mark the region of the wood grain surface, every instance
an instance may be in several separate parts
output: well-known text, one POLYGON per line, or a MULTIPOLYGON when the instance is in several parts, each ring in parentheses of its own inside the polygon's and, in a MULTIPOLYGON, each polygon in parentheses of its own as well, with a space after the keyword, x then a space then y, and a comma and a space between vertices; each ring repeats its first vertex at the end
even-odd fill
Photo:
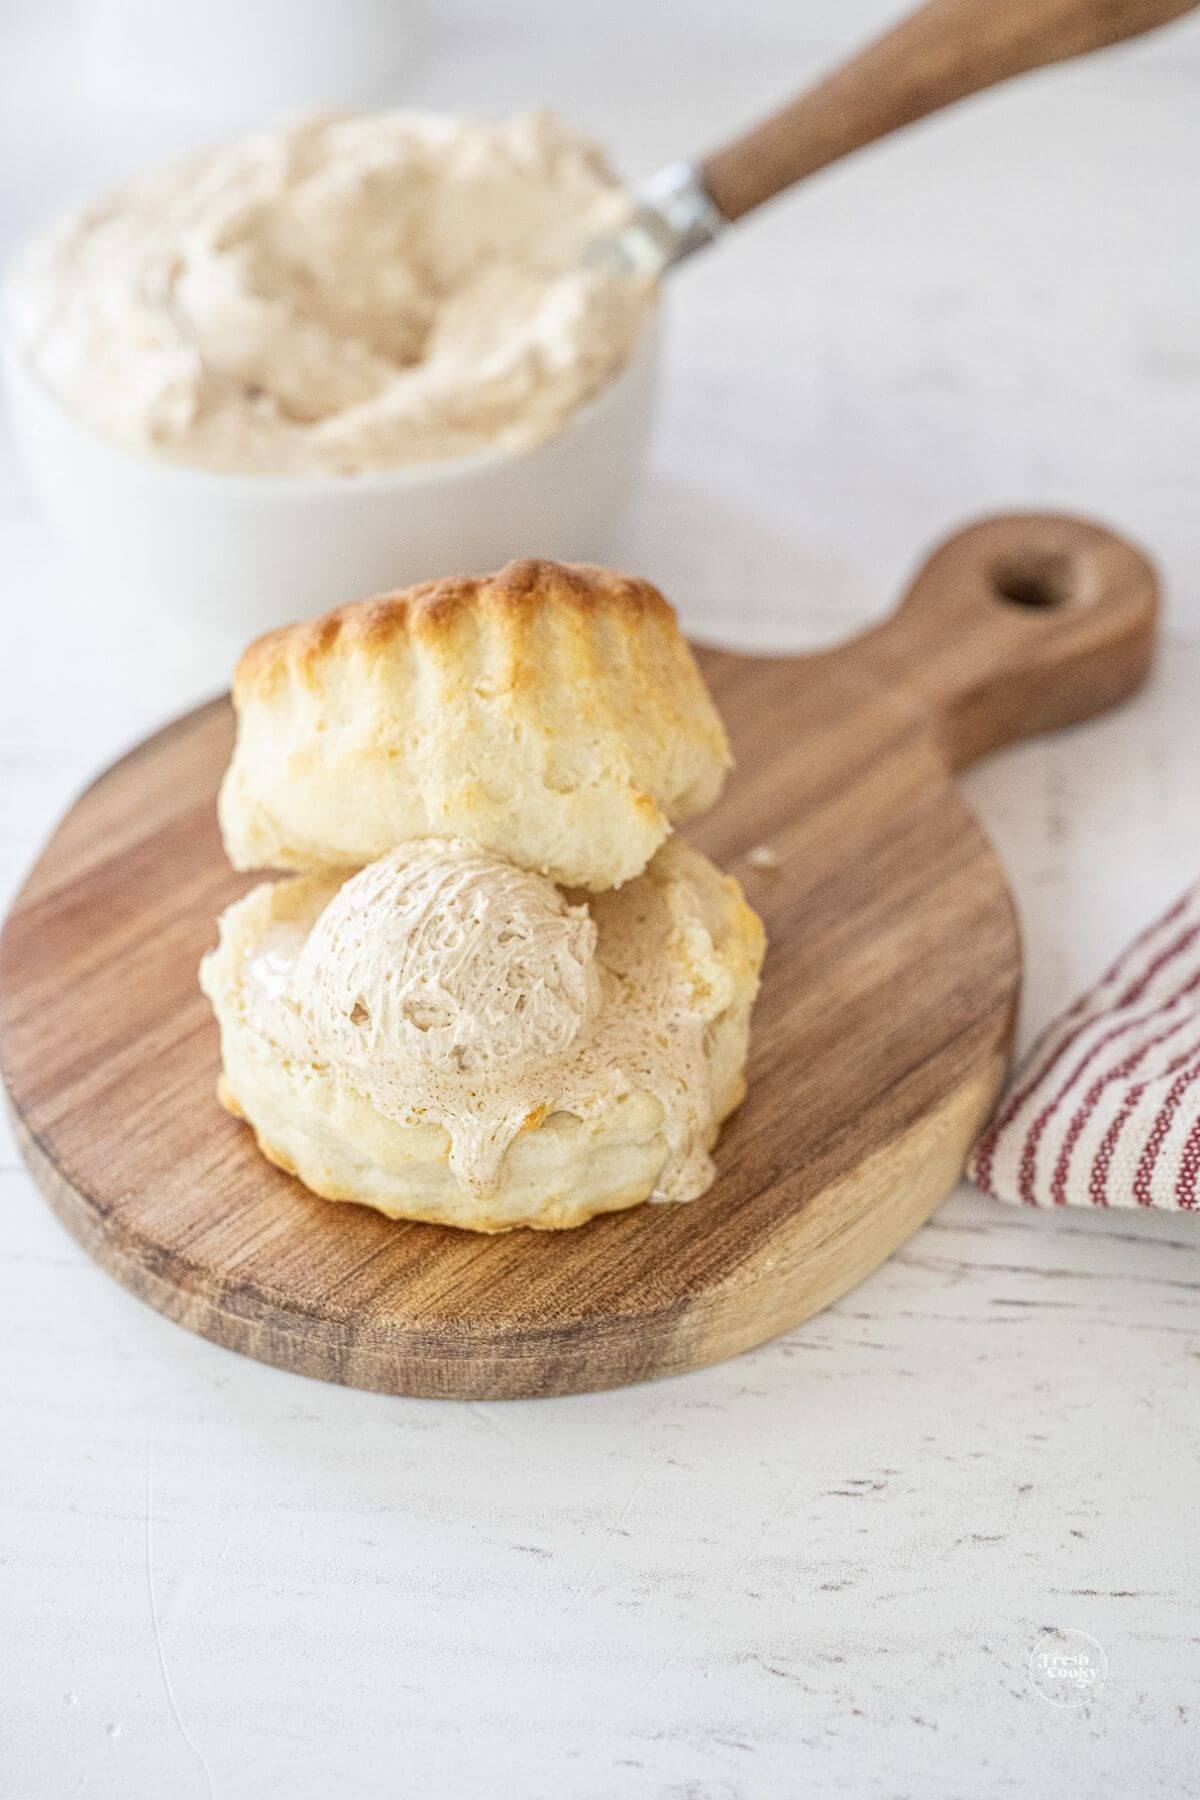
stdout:
POLYGON ((90 787, 60 825, 17 900, 0 943, 0 1060, 19 1139, 38 1182, 67 1227, 127 1286, 180 1323, 238 1351, 317 1377, 385 1391, 474 1398, 574 1392, 675 1372, 736 1353, 818 1311, 873 1269, 926 1218, 950 1187, 999 1086, 1011 1040, 1021 964, 1012 903, 992 850, 955 791, 949 772, 996 746, 1090 715, 1134 689, 1149 664, 1157 602, 1154 573, 1136 550, 1096 526, 1062 517, 992 519, 959 535, 931 558, 894 615, 855 642, 813 657, 771 658, 702 651, 703 668, 729 726, 739 766, 722 803, 688 835, 741 877, 771 940, 752 1044, 749 1098, 720 1139, 717 1184, 689 1207, 647 1206, 565 1233, 484 1238, 323 1202, 260 1159, 250 1134, 216 1106, 217 1031, 195 981, 218 911, 249 884, 225 864, 215 823, 214 794, 231 745, 232 713, 218 700, 150 739, 90 787), (765 842, 779 867, 756 869, 748 853, 765 842))

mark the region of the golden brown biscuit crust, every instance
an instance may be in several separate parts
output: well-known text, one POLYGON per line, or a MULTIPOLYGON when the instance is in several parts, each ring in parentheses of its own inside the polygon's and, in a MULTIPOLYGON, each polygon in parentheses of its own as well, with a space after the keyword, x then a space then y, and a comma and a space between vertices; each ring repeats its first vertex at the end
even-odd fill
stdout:
POLYGON ((510 627, 548 603, 575 608, 584 616, 600 612, 635 623, 652 614, 669 624, 676 622, 674 610, 659 589, 642 579, 596 565, 530 558, 512 561, 495 574, 442 578, 341 606, 313 620, 278 628, 250 643, 235 669, 233 689, 236 702, 266 697, 283 677, 309 684, 323 660, 335 651, 356 650, 376 655, 400 635, 434 640, 449 633, 461 613, 480 610, 508 616, 510 627))
POLYGON ((221 824, 230 859, 237 868, 361 867, 410 837, 460 836, 565 885, 603 890, 639 874, 672 827, 713 803, 731 759, 722 724, 670 605, 653 585, 607 569, 532 559, 511 564, 495 575, 437 581, 340 608, 318 619, 273 632, 248 648, 235 675, 238 742, 220 797, 221 824))

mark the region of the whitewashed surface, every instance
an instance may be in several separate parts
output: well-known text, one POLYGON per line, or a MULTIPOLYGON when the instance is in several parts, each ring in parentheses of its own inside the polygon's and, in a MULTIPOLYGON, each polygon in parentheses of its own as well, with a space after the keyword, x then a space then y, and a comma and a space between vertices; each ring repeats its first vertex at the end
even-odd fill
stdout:
MULTIPOLYGON (((173 1328, 102 1277, 49 1217, 6 1138, 0 1151, 1 1792, 7 1800, 310 1800, 491 1794, 530 1800, 761 1800, 765 1796, 1183 1795, 1196 1790, 1200 1231, 1184 1219, 1024 1216, 962 1192, 876 1277, 814 1323, 736 1363, 653 1387, 553 1402, 458 1407, 345 1393, 241 1361, 173 1328), (1027 1657, 1045 1626, 1082 1628, 1107 1650, 1108 1686, 1088 1707, 1056 1711, 1029 1688, 1027 1657)), ((1011 504, 1077 507, 1119 523, 1155 550, 1169 583, 1168 637, 1153 687, 1118 716, 1000 757, 966 783, 1010 868, 1028 939, 1024 1040, 1199 866, 1196 693, 1200 679, 1200 337, 1195 173, 1200 147, 1200 26, 993 97, 835 172, 679 277, 660 443, 651 481, 611 555, 663 582, 695 630, 748 642, 826 642, 882 608, 924 545, 967 515, 1011 504)), ((486 5, 430 9, 424 54, 394 92, 406 100, 497 109, 549 101, 604 136, 632 175, 700 144, 779 95, 888 13, 876 3, 486 5)), ((7 901, 55 816, 86 778, 144 731, 220 686, 238 645, 213 627, 123 614, 49 540, 5 445, 0 452, 0 881, 7 901)), ((151 105, 116 119, 89 101, 83 73, 48 79, 45 66, 71 38, 71 8, 0 13, 0 223, 5 247, 61 200, 200 134, 196 120, 151 105)))

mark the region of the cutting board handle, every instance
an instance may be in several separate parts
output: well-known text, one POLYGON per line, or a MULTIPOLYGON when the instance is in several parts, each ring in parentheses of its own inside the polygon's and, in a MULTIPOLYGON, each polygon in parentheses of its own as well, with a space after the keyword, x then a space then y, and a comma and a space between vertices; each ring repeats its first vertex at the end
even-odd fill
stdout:
POLYGON ((1114 533, 1089 521, 1062 515, 1033 513, 998 516, 972 525, 941 545, 923 566, 896 612, 853 646, 890 689, 930 715, 951 767, 961 768, 995 748, 1096 715, 1130 694, 1144 679, 1151 660, 1160 598, 1155 568, 1137 548, 1114 533))

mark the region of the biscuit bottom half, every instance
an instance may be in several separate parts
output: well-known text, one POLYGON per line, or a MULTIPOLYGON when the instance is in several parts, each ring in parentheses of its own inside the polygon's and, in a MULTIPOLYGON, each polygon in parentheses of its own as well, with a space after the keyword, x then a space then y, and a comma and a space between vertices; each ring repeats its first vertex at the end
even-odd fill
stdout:
POLYGON ((519 1076, 517 1109, 500 1107, 505 1124, 481 1177, 462 1153, 490 1099, 475 1080, 448 1070, 415 1070, 411 1093, 431 1098, 397 1103, 395 1093, 409 1094, 404 1066, 377 1079, 369 1057, 355 1067, 305 1025, 305 997, 294 981, 295 965, 315 923, 346 877, 308 874, 262 884, 228 909, 220 921, 220 942, 202 963, 201 981, 220 1026, 222 1069, 217 1094, 228 1111, 250 1124, 263 1155, 323 1198, 364 1203, 388 1215, 492 1233, 523 1227, 562 1230, 654 1198, 685 1200, 704 1192, 715 1174, 709 1155, 722 1123, 744 1097, 749 1025, 764 948, 763 927, 732 881, 677 835, 666 842, 642 875, 607 894, 571 894, 595 920, 602 1002, 576 1044, 519 1076))

